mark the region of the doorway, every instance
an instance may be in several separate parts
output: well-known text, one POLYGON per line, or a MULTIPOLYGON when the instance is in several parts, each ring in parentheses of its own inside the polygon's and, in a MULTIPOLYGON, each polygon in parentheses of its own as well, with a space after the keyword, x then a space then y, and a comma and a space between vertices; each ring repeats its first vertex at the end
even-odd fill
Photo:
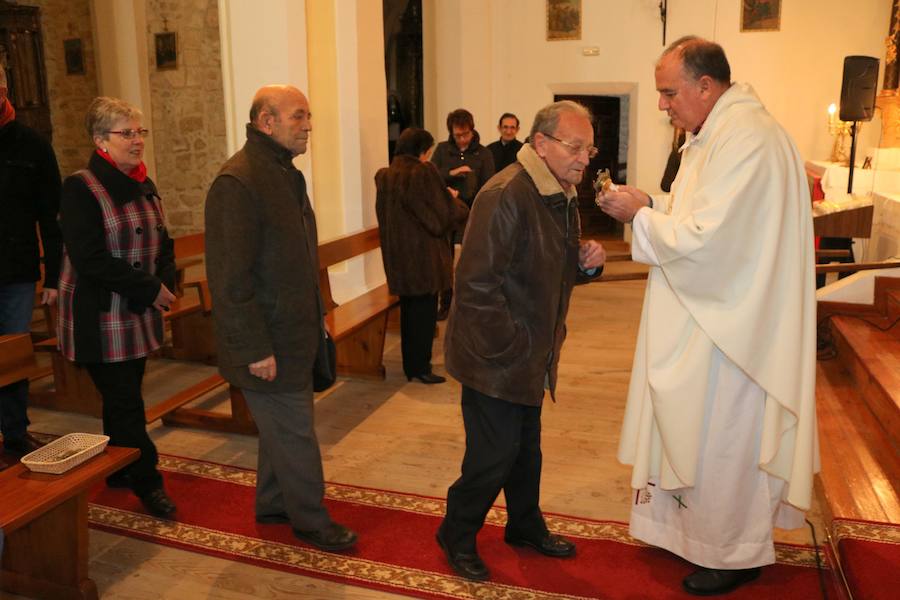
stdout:
POLYGON ((394 147, 401 132, 409 126, 423 127, 424 118, 423 66, 422 11, 422 0, 383 0, 383 20, 385 47, 385 68, 387 88, 387 109, 389 152, 389 157, 393 156, 394 147))
POLYGON ((624 230, 623 225, 600 210, 595 203, 595 193, 592 185, 599 171, 608 169, 614 183, 625 183, 627 174, 627 135, 621 135, 623 124, 627 127, 629 102, 629 96, 556 94, 553 101, 570 100, 583 105, 590 110, 594 118, 594 144, 598 149, 598 154, 589 164, 582 180, 577 189, 582 231, 582 236, 609 239, 622 239, 624 230))

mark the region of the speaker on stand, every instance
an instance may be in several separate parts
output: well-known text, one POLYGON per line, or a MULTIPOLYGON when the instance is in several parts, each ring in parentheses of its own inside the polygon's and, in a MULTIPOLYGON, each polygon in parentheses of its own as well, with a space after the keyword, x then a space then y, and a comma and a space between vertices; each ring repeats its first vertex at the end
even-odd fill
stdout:
POLYGON ((851 133, 851 149, 849 163, 848 194, 852 193, 852 189, 855 161, 858 122, 872 120, 874 113, 879 63, 878 58, 865 56, 848 56, 844 59, 839 116, 840 120, 852 122, 851 133))

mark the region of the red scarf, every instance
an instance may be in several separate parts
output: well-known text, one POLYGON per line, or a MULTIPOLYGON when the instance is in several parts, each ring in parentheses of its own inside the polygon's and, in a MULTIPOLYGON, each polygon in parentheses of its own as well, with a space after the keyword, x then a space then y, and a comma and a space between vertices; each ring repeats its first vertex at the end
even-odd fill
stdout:
MULTIPOLYGON (((144 182, 147 177, 147 171, 146 166, 142 161, 139 165, 126 174, 131 178, 139 182, 144 182)), ((99 148, 96 151, 98 155, 105 159, 105 160, 118 169, 119 168, 117 164, 108 153, 99 148)))
POLYGON ((3 103, 0 107, 0 127, 4 126, 15 119, 15 110, 13 106, 9 100, 5 99, 3 103))

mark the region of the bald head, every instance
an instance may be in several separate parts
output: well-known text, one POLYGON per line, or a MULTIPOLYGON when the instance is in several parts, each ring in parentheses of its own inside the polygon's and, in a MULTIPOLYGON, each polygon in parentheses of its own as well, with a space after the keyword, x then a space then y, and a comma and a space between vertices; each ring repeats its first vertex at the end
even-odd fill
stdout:
POLYGON ((306 99, 302 92, 293 86, 281 84, 273 84, 262 87, 255 93, 250 110, 250 122, 256 126, 261 114, 266 112, 270 114, 276 115, 280 114, 280 109, 284 102, 292 97, 295 98, 303 98, 304 102, 306 99))
POLYGON ((255 129, 271 137, 295 156, 306 152, 311 126, 311 115, 307 98, 301 91, 291 85, 268 85, 259 89, 254 96, 250 111, 250 122, 255 129))

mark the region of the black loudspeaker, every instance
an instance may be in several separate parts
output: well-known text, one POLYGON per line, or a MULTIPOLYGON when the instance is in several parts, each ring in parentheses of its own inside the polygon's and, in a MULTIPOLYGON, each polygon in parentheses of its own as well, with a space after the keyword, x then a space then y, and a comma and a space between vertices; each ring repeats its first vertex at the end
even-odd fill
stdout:
POLYGON ((869 121, 873 118, 879 66, 879 62, 877 58, 865 56, 847 56, 844 60, 839 119, 843 121, 869 121))

